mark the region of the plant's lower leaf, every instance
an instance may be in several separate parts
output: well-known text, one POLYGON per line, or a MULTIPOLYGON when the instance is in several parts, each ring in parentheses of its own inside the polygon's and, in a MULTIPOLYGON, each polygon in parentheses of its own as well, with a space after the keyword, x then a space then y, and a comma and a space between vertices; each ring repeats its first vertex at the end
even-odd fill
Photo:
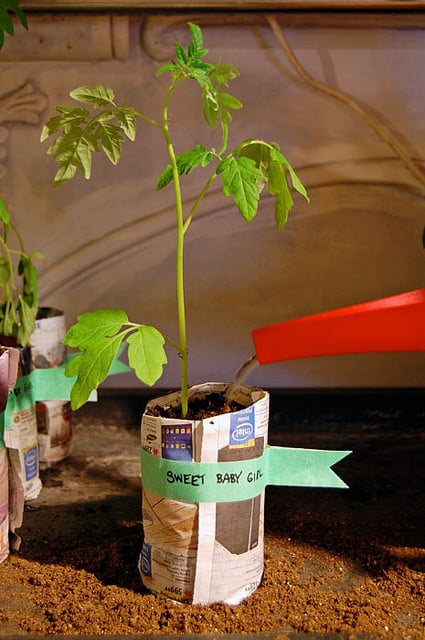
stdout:
POLYGON ((72 359, 67 366, 64 374, 69 377, 78 376, 71 391, 71 407, 75 410, 82 406, 88 400, 91 393, 94 390, 104 381, 108 374, 122 341, 124 334, 119 332, 119 334, 93 343, 81 354, 72 359))
POLYGON ((81 349, 92 348, 96 349, 101 343, 103 339, 116 335, 128 321, 128 317, 126 313, 119 309, 101 309, 96 311, 84 313, 78 316, 76 323, 69 328, 63 341, 68 346, 81 349))
POLYGON ((165 340, 161 332, 152 326, 140 325, 138 330, 128 336, 127 341, 129 344, 128 356, 130 366, 134 369, 137 376, 140 380, 151 387, 162 375, 163 371, 163 367, 167 362, 167 358, 164 347, 165 340))

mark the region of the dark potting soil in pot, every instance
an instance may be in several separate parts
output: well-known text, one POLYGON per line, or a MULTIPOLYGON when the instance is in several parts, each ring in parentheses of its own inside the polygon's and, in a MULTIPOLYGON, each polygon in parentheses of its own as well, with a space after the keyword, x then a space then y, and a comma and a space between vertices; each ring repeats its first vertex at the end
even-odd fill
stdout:
MULTIPOLYGON (((188 407, 188 412, 186 418, 192 420, 202 420, 206 418, 226 413, 239 411, 245 407, 233 400, 229 402, 226 398, 224 392, 208 392, 210 393, 197 396, 190 399, 188 407)), ((182 419, 181 405, 165 405, 155 404, 149 408, 149 414, 165 418, 169 418, 182 419)))
POLYGON ((22 549, 0 566, 0 633, 6 635, 31 633, 40 635, 71 634, 128 634, 251 633, 279 631, 283 640, 288 633, 368 632, 399 640, 422 640, 425 636, 425 586, 424 421, 423 398, 400 397, 323 399, 300 397, 272 400, 270 442, 284 446, 354 450, 334 469, 350 486, 349 490, 303 489, 287 487, 269 487, 266 492, 265 525, 265 571, 261 587, 238 607, 175 605, 144 592, 137 569, 142 533, 140 518, 140 480, 138 476, 138 425, 123 427, 117 410, 106 403, 78 412, 75 418, 75 448, 72 457, 43 474, 44 491, 25 514, 22 549))

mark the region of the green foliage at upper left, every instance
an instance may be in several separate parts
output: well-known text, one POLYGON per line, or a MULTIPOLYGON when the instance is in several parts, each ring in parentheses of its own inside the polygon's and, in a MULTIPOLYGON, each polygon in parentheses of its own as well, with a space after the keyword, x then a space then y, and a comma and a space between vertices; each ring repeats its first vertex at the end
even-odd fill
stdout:
POLYGON ((3 47, 5 39, 5 33, 13 37, 14 32, 14 23, 13 16, 16 16, 24 28, 28 29, 27 19, 25 14, 21 8, 18 0, 0 0, 0 50, 3 47))

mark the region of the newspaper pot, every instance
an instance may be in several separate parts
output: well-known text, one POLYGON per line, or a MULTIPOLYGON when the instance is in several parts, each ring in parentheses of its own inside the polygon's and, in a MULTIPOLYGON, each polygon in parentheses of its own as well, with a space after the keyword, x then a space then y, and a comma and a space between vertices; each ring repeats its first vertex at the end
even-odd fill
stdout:
POLYGON ((9 391, 14 385, 17 377, 18 355, 16 350, 2 347, 0 347, 0 453, 0 563, 4 561, 9 555, 9 492, 8 469, 8 459, 4 441, 4 412, 7 403, 9 391))
MULTIPOLYGON (((143 486, 143 467, 142 463, 142 510, 144 539, 139 561, 139 569, 144 585, 155 594, 184 603, 207 604, 218 602, 235 605, 256 590, 261 581, 264 563, 263 539, 264 535, 264 491, 255 497, 244 500, 215 503, 176 500, 152 493, 143 486)), ((255 387, 240 385, 233 398, 241 406, 240 410, 198 420, 165 418, 152 415, 153 408, 159 406, 163 408, 180 405, 180 393, 171 393, 149 402, 142 418, 141 433, 141 445, 143 450, 159 457, 190 462, 225 462, 258 458, 262 455, 267 443, 269 404, 269 393, 255 387)), ((189 399, 215 393, 223 394, 229 385, 224 383, 208 383, 190 388, 189 399)), ((229 482, 229 492, 234 478, 223 478, 223 482, 229 482)))
POLYGON ((28 377, 32 369, 31 350, 29 346, 23 347, 16 345, 16 339, 6 336, 0 336, 0 344, 15 347, 18 351, 18 372, 15 386, 12 391, 14 398, 14 405, 7 417, 9 422, 5 424, 4 437, 8 458, 9 468, 9 515, 10 545, 13 550, 19 550, 21 540, 15 531, 22 526, 25 501, 37 498, 41 490, 42 486, 39 474, 39 457, 35 403, 32 397, 32 384, 28 377))
MULTIPOLYGON (((42 468, 49 467, 65 459, 70 455, 72 443, 72 415, 70 402, 66 400, 50 400, 36 403, 36 414, 38 433, 39 459, 42 468)), ((37 369, 55 368, 65 363, 67 354, 63 339, 66 333, 66 324, 64 312, 53 307, 40 307, 36 318, 35 327, 30 339, 30 343, 33 366, 37 369)))
POLYGON ((29 341, 31 350, 32 361, 35 368, 49 368, 58 366, 65 363, 66 359, 66 348, 62 341, 65 336, 66 330, 65 316, 63 312, 53 307, 40 307, 37 314, 34 330, 29 341))

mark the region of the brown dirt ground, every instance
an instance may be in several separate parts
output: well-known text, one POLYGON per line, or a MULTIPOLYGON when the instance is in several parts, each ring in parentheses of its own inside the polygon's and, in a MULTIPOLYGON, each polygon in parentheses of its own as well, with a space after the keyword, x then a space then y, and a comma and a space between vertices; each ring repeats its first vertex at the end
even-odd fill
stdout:
POLYGON ((137 561, 141 545, 140 500, 137 473, 138 422, 112 410, 108 399, 75 415, 75 446, 72 458, 43 473, 44 488, 42 497, 29 506, 24 520, 22 549, 0 566, 0 635, 27 634, 214 634, 279 632, 283 635, 301 633, 378 633, 389 639, 418 640, 425 638, 425 525, 424 416, 422 394, 346 397, 291 396, 272 399, 271 444, 312 448, 351 449, 355 452, 334 469, 351 486, 348 490, 302 489, 286 487, 268 487, 266 497, 265 573, 260 588, 238 607, 176 605, 144 592, 138 573, 137 561), (133 425, 115 426, 128 419, 133 425), (120 443, 115 450, 111 442, 120 443))

